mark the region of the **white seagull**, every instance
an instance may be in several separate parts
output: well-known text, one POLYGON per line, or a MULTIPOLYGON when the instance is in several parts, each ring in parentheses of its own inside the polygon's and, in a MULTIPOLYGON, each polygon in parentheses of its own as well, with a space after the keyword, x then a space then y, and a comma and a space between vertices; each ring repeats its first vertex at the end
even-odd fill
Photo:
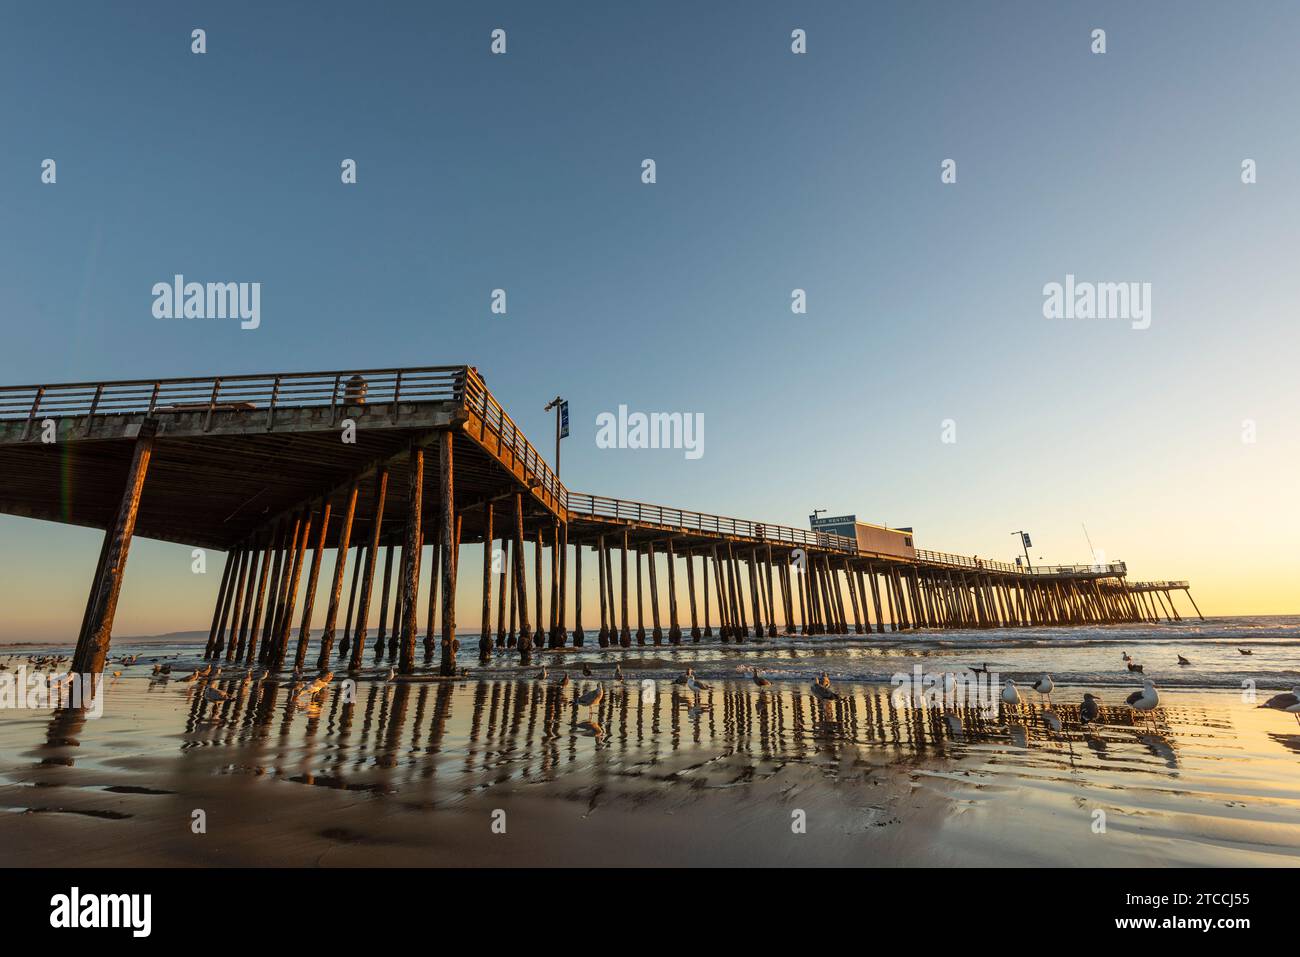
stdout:
POLYGON ((1016 685, 1012 679, 1007 679, 1001 694, 1001 700, 1008 705, 1019 706, 1021 703, 1021 698, 1016 685))
POLYGON ((603 684, 598 684, 596 689, 587 692, 577 697, 576 702, 578 704, 593 709, 598 706, 603 698, 603 684))
POLYGON ((333 671, 324 673, 299 693, 298 698, 301 702, 302 698, 312 699, 329 685, 333 677, 333 671))
POLYGON ((710 689, 710 686, 699 681, 694 674, 692 669, 688 669, 686 677, 686 685, 689 690, 698 695, 702 691, 710 689))
POLYGON ((1151 679, 1145 679, 1141 691, 1132 693, 1126 700, 1127 704, 1136 711, 1147 712, 1153 711, 1159 704, 1159 695, 1151 679))

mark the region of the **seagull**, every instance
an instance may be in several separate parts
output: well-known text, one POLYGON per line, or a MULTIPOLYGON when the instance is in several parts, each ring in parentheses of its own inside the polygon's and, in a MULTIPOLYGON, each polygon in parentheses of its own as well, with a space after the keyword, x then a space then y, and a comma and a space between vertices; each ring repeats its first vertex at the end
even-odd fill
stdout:
POLYGON ((567 671, 563 671, 562 674, 562 679, 559 684, 559 688, 562 690, 568 687, 570 680, 567 671))
POLYGON ((1132 693, 1126 700, 1127 704, 1136 711, 1148 712, 1154 710, 1159 704, 1159 695, 1151 679, 1145 679, 1141 691, 1132 693))
POLYGON ((189 682, 197 680, 200 676, 200 673, 197 669, 188 675, 181 679, 182 682, 189 682))
POLYGON ((230 695, 226 692, 222 691, 211 685, 204 687, 204 697, 207 701, 216 703, 226 701, 230 699, 230 695))
POLYGON ((541 681, 546 681, 548 677, 548 671, 544 665, 536 677, 536 680, 541 681))
POLYGON ((1122 657, 1125 662, 1129 662, 1133 660, 1127 652, 1123 652, 1122 657))
POLYGON ((771 685, 771 681, 761 676, 757 668, 752 668, 753 675, 752 679, 755 685, 759 687, 767 687, 771 685))
POLYGON ((1001 694, 1001 700, 1008 705, 1019 706, 1021 703, 1021 698, 1016 685, 1012 679, 1007 679, 1001 694))
POLYGON ((623 673, 621 669, 621 664, 616 663, 616 667, 614 675, 615 680, 622 683, 625 679, 623 673))
POLYGON ((600 703, 603 698, 603 684, 598 684, 595 690, 586 692, 576 698, 576 703, 583 706, 587 706, 589 710, 594 708, 600 703))
POLYGON ((1083 702, 1080 707, 1080 716, 1083 723, 1095 722, 1100 718, 1100 699, 1089 693, 1085 693, 1083 702))
POLYGON ((324 673, 303 690, 298 696, 299 700, 304 697, 312 699, 329 685, 333 676, 333 671, 324 673))
POLYGON ((1126 666, 1130 672, 1143 673, 1144 669, 1143 665, 1131 662, 1126 666))
POLYGON ((824 674, 812 685, 812 691, 815 697, 824 701, 838 700, 840 695, 831 688, 828 675, 824 674))
POLYGON ((584 663, 582 667, 582 672, 585 677, 592 677, 592 672, 588 663, 584 663))
POLYGON ((696 678, 692 670, 688 668, 686 685, 689 690, 698 695, 702 691, 711 689, 709 685, 701 682, 696 678))
POLYGON ((1244 649, 1238 648, 1239 653, 1243 655, 1253 655, 1253 650, 1248 649, 1244 649))
POLYGON ((1042 696, 1047 696, 1050 703, 1050 694, 1054 687, 1053 680, 1049 674, 1044 673, 1031 687, 1042 696))
POLYGON ((1275 695, 1259 707, 1282 711, 1293 714, 1300 724, 1300 686, 1292 688, 1291 692, 1275 695))
POLYGON ((1060 718, 1054 711, 1049 708, 1042 711, 1042 718, 1047 727, 1054 733, 1058 733, 1062 731, 1063 726, 1060 718))
POLYGON ((1182 666, 1187 666, 1191 664, 1190 660, 1181 655, 1177 655, 1178 664, 1182 666))
POLYGON ((686 685, 690 677, 693 673, 692 669, 688 667, 684 673, 674 680, 674 685, 686 685))

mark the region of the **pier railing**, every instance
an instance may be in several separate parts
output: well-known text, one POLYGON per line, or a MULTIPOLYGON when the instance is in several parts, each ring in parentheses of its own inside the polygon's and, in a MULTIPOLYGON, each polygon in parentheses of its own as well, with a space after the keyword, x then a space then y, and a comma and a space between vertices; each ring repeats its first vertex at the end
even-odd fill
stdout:
POLYGON ((474 368, 466 366, 463 401, 466 407, 477 414, 484 428, 492 431, 499 441, 498 455, 508 450, 512 457, 511 464, 517 462, 538 482, 546 497, 562 511, 568 508, 569 494, 549 465, 488 390, 482 378, 474 368))
POLYGON ((1053 565, 1045 564, 1029 567, 998 561, 927 550, 917 549, 917 557, 919 561, 969 570, 986 570, 1012 574, 1054 576, 1110 574, 1126 575, 1126 564, 1121 562, 1087 565, 1053 565))
POLYGON ((271 421, 277 408, 328 406, 335 408, 360 402, 393 404, 396 417, 398 402, 461 401, 467 369, 463 366, 395 369, 377 369, 308 373, 289 373, 0 387, 0 420, 26 419, 29 425, 44 418, 115 415, 186 411, 267 411, 271 421))
POLYGON ((567 505, 569 513, 601 518, 642 522, 691 531, 748 538, 771 543, 813 547, 854 553, 857 549, 854 540, 843 536, 710 514, 582 493, 567 492, 567 505))

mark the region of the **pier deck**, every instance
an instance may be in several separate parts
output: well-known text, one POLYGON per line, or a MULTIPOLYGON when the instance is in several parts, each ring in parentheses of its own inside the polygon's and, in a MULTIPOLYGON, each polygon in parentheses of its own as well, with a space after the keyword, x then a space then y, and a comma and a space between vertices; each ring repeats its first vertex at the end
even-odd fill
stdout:
MULTIPOLYGON (((461 542, 501 542, 484 553, 481 656, 491 653, 493 581, 497 584, 496 643, 530 654, 533 629, 553 646, 582 640, 582 587, 573 588, 577 628, 566 630, 569 554, 580 583, 583 552, 594 548, 599 571, 600 643, 630 646, 629 582, 636 578, 637 641, 683 641, 685 617, 677 608, 679 574, 687 575, 690 640, 712 636, 711 608, 724 641, 795 631, 808 634, 1176 619, 1171 593, 1190 594, 1187 582, 1128 583, 1125 563, 1026 567, 923 549, 908 558, 861 550, 854 539, 828 533, 569 491, 496 400, 474 366, 435 367, 0 387, 0 512, 106 530, 78 644, 78 664, 87 672, 102 666, 130 541, 134 535, 227 552, 207 653, 284 667, 295 610, 303 608, 295 665, 303 667, 324 552, 335 552, 325 634, 317 665, 328 666, 340 609, 344 564, 354 555, 354 583, 338 652, 358 667, 377 589, 380 621, 376 651, 413 670, 422 555, 431 552, 424 660, 433 656, 437 592, 454 595, 461 542), (532 545, 536 621, 530 624, 524 551, 532 545), (669 626, 660 622, 659 568, 667 572, 669 626), (386 549, 382 587, 375 589, 379 552, 386 549), (391 636, 384 648, 390 590, 394 608, 391 636), (644 567, 653 627, 645 629, 644 567), (549 566, 549 627, 542 623, 549 566), (392 584, 394 550, 401 550, 395 588, 392 584)), ((456 654, 454 602, 441 602, 441 671, 453 674, 456 654)))

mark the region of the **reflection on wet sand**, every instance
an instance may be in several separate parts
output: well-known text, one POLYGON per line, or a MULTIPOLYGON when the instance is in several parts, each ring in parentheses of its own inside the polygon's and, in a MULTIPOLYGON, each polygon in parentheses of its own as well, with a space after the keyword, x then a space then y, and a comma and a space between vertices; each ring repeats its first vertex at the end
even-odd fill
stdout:
POLYGON ((1063 863, 1296 863, 1300 845, 1300 798, 1294 774, 1300 736, 1280 731, 1277 717, 1227 692, 1171 693, 1153 713, 1134 717, 1115 689, 1090 689, 1104 700, 1099 720, 1085 723, 1078 707, 1083 689, 1057 686, 1049 712, 1038 701, 989 709, 916 706, 883 684, 835 682, 838 700, 819 700, 804 680, 756 686, 747 673, 693 690, 669 681, 605 680, 599 702, 581 703, 597 682, 578 678, 568 685, 516 675, 454 680, 336 682, 309 702, 291 682, 215 679, 226 699, 205 694, 205 683, 125 681, 98 721, 74 711, 31 712, 0 722, 0 811, 0 846, 27 863, 56 863, 73 825, 81 854, 95 863, 276 864, 584 864, 604 858, 593 851, 613 842, 624 863, 860 864, 1063 863), (217 841, 191 841, 190 817, 203 808, 217 841), (787 844, 792 810, 807 812, 808 834, 787 844), (505 808, 511 839, 498 840, 484 822, 505 808), (1101 809, 1116 840, 1098 842, 1092 823, 1101 809))
MULTIPOLYGON (((852 751, 868 748, 893 761, 979 752, 995 763, 999 752, 1014 753, 1016 764, 1080 766, 1089 761, 1120 770, 1178 769, 1180 743, 1170 724, 1197 728, 1196 735, 1232 734, 1225 719, 1198 708, 1167 708, 1135 720, 1128 708, 1103 706, 1100 723, 1083 723, 1077 705, 1057 704, 1053 709, 1062 727, 1054 731, 1037 703, 991 709, 922 707, 897 701, 886 686, 841 685, 839 701, 821 701, 800 686, 754 689, 748 681, 717 682, 697 694, 667 682, 611 685, 593 708, 579 703, 583 684, 562 688, 554 682, 503 679, 472 682, 412 682, 335 685, 307 707, 274 680, 252 687, 218 682, 230 699, 210 703, 199 688, 190 688, 182 749, 229 748, 240 757, 232 771, 250 771, 321 786, 391 791, 443 776, 457 766, 468 780, 461 793, 511 780, 554 780, 570 763, 593 764, 604 773, 651 775, 663 756, 689 747, 741 752, 756 762, 812 761, 834 767, 852 751)), ((57 716, 51 724, 50 741, 71 739, 79 729, 57 716)))

